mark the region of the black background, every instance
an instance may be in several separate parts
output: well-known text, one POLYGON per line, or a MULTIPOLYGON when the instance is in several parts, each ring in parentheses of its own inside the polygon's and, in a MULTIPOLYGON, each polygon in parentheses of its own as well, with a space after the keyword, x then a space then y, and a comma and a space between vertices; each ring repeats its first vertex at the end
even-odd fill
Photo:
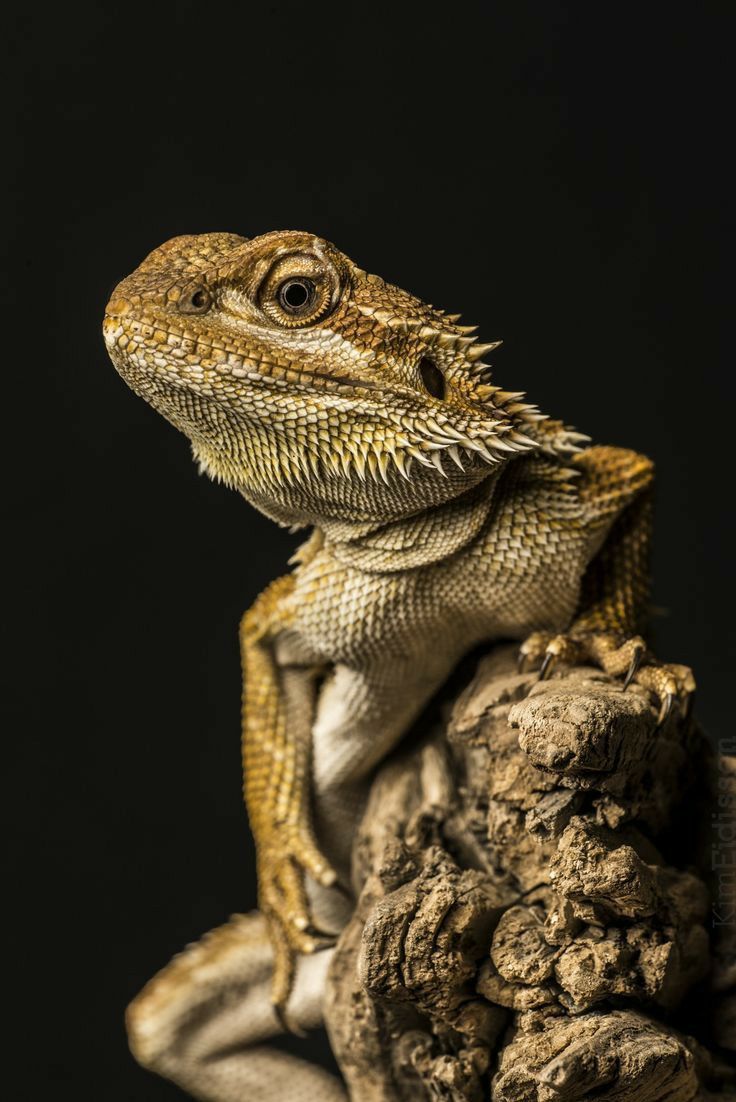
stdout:
POLYGON ((654 457, 659 471, 655 602, 666 611, 656 626, 660 656, 693 664, 700 684, 699 714, 715 737, 724 736, 732 670, 728 639, 732 563, 733 435, 730 371, 717 327, 733 284, 723 248, 730 118, 725 78, 732 35, 718 5, 505 3, 428 5, 206 4, 27 7, 6 33, 6 180, 11 182, 4 352, 4 412, 6 520, 13 671, 4 803, 10 814, 9 898, 15 927, 4 949, 22 982, 8 1006, 20 1028, 17 1099, 164 1100, 184 1096, 136 1067, 127 1053, 122 1008, 147 978, 187 941, 255 902, 252 847, 240 801, 237 621, 259 590, 280 571, 297 540, 194 471, 185 440, 125 388, 107 360, 99 330, 107 294, 151 249, 175 234, 227 229, 250 236, 276 228, 308 229, 331 239, 362 266, 481 326, 481 338, 506 340, 495 359, 497 380, 602 441, 631 446, 654 457))

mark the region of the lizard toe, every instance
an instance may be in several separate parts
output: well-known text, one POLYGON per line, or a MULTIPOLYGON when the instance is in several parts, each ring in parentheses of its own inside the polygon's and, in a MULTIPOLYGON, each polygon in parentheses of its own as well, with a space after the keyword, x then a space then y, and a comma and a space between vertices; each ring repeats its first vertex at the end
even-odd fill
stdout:
POLYGON ((530 634, 520 645, 518 655, 518 669, 521 674, 530 666, 542 662, 545 656, 548 644, 553 637, 553 633, 538 631, 530 634))
POLYGON ((635 682, 653 693, 659 700, 658 726, 664 725, 672 713, 676 704, 685 718, 691 715, 696 684, 691 669, 685 665, 670 663, 659 663, 652 659, 638 670, 634 676, 635 682))

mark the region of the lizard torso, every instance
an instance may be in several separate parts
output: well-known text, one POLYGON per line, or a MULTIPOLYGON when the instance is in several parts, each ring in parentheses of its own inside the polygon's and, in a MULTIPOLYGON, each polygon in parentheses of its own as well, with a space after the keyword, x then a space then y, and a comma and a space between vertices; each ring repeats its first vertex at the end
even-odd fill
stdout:
POLYGON ((276 648, 293 660, 326 664, 333 671, 324 686, 313 732, 314 791, 320 840, 325 853, 341 868, 347 860, 352 829, 363 807, 360 783, 383 757, 463 654, 483 640, 522 639, 535 630, 560 631, 570 622, 578 604, 581 578, 608 527, 595 524, 580 499, 575 471, 549 460, 520 459, 512 468, 470 491, 466 497, 412 521, 398 522, 368 536, 341 542, 321 538, 294 572, 294 588, 284 604, 291 623, 276 640, 276 648), (331 827, 336 820, 344 825, 336 846, 331 827))
POLYGON ((617 645, 636 628, 643 601, 648 526, 635 517, 611 543, 611 531, 651 481, 651 466, 645 458, 616 448, 580 448, 586 438, 545 417, 520 394, 496 386, 482 357, 497 345, 482 345, 453 317, 362 270, 327 242, 308 234, 284 232, 248 240, 226 233, 177 238, 156 250, 116 290, 106 312, 105 335, 111 357, 128 384, 189 437, 201 470, 225 482, 280 524, 313 529, 294 570, 267 589, 243 619, 245 791, 259 856, 261 896, 276 954, 274 1001, 284 1004, 293 976, 293 951, 310 952, 318 945, 305 931, 311 920, 301 880, 303 869, 322 887, 347 874, 351 839, 370 770, 394 745, 461 656, 482 640, 538 638, 530 653, 565 653, 572 644, 557 636, 574 622, 604 640, 592 655, 625 670, 633 655, 617 645))

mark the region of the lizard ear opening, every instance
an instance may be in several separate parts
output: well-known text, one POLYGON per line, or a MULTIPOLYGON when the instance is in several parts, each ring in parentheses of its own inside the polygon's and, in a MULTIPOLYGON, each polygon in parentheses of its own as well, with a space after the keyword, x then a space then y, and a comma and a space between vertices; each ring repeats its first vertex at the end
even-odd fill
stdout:
POLYGON ((423 357, 419 363, 418 368, 422 382, 427 392, 432 396, 440 400, 444 399, 446 389, 444 376, 433 360, 428 357, 423 357))

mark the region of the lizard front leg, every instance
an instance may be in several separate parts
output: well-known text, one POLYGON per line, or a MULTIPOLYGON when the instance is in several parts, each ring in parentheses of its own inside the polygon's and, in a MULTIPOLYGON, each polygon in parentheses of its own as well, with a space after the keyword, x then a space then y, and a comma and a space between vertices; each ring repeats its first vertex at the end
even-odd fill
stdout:
POLYGON ((240 632, 243 673, 243 744, 244 794, 256 846, 259 905, 267 919, 274 957, 271 1000, 282 1018, 292 985, 296 953, 310 953, 331 943, 314 931, 304 881, 307 872, 321 885, 333 885, 338 876, 320 852, 312 830, 310 804, 311 734, 319 667, 292 665, 278 660, 274 643, 291 622, 288 599, 294 588, 294 576, 284 576, 268 587, 242 619, 240 632))
POLYGON ((665 720, 677 698, 688 706, 696 686, 691 670, 684 665, 659 663, 642 636, 648 614, 652 500, 652 464, 644 457, 621 449, 593 447, 576 461, 583 474, 581 501, 584 509, 593 516, 592 530, 616 517, 607 537, 583 574, 579 609, 569 629, 565 633, 535 632, 526 639, 519 652, 522 664, 529 659, 541 662, 540 677, 545 678, 558 662, 593 662, 615 677, 624 677, 624 689, 633 680, 656 693, 660 701, 660 723, 665 720))

